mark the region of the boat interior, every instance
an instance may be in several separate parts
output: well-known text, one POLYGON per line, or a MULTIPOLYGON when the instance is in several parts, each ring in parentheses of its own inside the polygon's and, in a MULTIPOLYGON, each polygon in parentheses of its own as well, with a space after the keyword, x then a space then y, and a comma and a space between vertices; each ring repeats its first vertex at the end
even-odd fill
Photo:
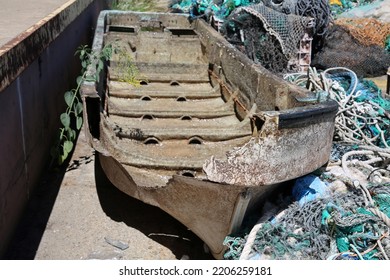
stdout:
POLYGON ((206 159, 212 156, 224 155, 228 151, 247 142, 252 137, 254 124, 249 111, 245 115, 237 112, 237 96, 240 92, 232 92, 214 72, 213 65, 209 63, 205 48, 195 30, 186 23, 187 28, 165 27, 161 21, 148 21, 146 26, 125 24, 119 19, 107 25, 104 41, 105 45, 111 44, 117 49, 109 63, 105 110, 107 130, 112 130, 116 137, 114 143, 120 150, 121 163, 134 172, 142 173, 141 169, 158 171, 158 178, 151 178, 151 174, 134 178, 139 186, 156 186, 159 177, 163 186, 166 182, 163 178, 177 174, 190 177, 203 178, 202 167, 206 159), (130 81, 131 75, 137 75, 137 80, 130 81), (130 72, 132 67, 136 73, 130 72))

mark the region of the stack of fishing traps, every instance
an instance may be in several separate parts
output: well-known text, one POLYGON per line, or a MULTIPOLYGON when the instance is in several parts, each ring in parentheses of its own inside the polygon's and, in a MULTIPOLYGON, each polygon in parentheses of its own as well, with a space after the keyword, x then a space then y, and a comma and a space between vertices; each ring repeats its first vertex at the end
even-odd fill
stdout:
POLYGON ((249 58, 275 73, 306 72, 311 62, 312 43, 315 26, 315 20, 310 17, 301 16, 293 14, 287 14, 268 7, 261 2, 255 5, 238 7, 225 19, 221 32, 229 41, 242 51, 246 53, 249 58))

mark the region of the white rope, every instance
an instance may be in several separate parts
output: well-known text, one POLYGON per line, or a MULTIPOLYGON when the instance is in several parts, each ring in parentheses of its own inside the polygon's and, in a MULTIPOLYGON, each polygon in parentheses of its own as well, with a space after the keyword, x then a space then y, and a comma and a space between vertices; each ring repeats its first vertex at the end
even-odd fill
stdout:
POLYGON ((366 100, 362 102, 355 101, 363 92, 357 90, 359 81, 355 73, 350 69, 343 67, 333 67, 325 70, 319 74, 315 68, 309 68, 307 74, 297 73, 291 73, 284 76, 284 79, 289 81, 299 86, 307 88, 308 90, 316 92, 321 91, 325 91, 329 93, 329 97, 338 103, 339 109, 335 121, 335 137, 340 138, 340 141, 365 145, 376 146, 380 143, 388 149, 390 149, 390 147, 385 136, 385 131, 379 126, 390 118, 390 114, 374 102, 370 100, 366 100), (330 72, 336 71, 348 72, 351 79, 351 85, 347 91, 342 87, 338 81, 330 76, 330 72), (372 132, 368 129, 368 125, 374 126, 378 133, 374 136, 369 136, 372 132), (378 112, 379 109, 384 112, 384 116, 371 112, 378 112))
POLYGON ((242 260, 247 260, 250 258, 250 254, 252 250, 253 245, 256 239, 257 233, 262 227, 263 223, 268 220, 272 217, 278 212, 277 208, 273 207, 260 218, 256 224, 252 229, 249 234, 246 240, 246 242, 242 251, 239 259, 242 260))
POLYGON ((260 222, 258 222, 252 229, 250 233, 247 238, 246 242, 239 259, 242 260, 248 260, 252 249, 252 247, 255 241, 257 233, 261 228, 262 227, 262 223, 260 222))
MULTIPOLYGON (((384 162, 390 159, 390 148, 385 139, 383 130, 378 126, 379 118, 374 116, 361 116, 366 111, 375 111, 379 106, 371 101, 367 102, 356 102, 354 99, 358 97, 362 92, 356 90, 358 84, 358 80, 356 74, 348 68, 340 67, 327 69, 319 75, 315 69, 310 68, 307 75, 302 73, 290 74, 285 75, 283 78, 300 86, 304 86, 313 91, 324 90, 329 91, 329 96, 339 104, 339 111, 336 117, 336 130, 340 138, 347 142, 360 144, 360 150, 350 151, 344 154, 339 162, 345 174, 353 185, 361 190, 368 210, 381 219, 390 229, 390 218, 376 207, 368 189, 365 185, 360 183, 351 173, 349 165, 354 164, 366 169, 371 173, 377 170, 373 165, 377 166, 378 163, 384 162), (351 72, 352 77, 350 94, 347 94, 337 81, 326 78, 326 74, 332 71, 339 71, 341 70, 351 72), (367 136, 363 130, 364 126, 368 124, 374 125, 379 132, 379 135, 372 137, 367 136), (367 160, 361 161, 347 160, 351 157, 360 155, 366 156, 367 160), (386 148, 379 148, 375 143, 379 137, 386 148), (358 119, 364 124, 359 125, 358 119)), ((249 259, 258 232, 262 227, 264 221, 268 220, 270 216, 266 217, 262 217, 252 229, 248 236, 239 260, 245 260, 249 259)), ((377 245, 386 259, 389 259, 379 239, 377 245)), ((359 258, 363 257, 356 248, 352 246, 359 258)), ((332 259, 337 255, 329 257, 332 259)), ((385 169, 388 173, 390 170, 385 169)))
POLYGON ((386 260, 389 260, 389 258, 386 253, 386 252, 383 247, 381 243, 381 241, 379 238, 377 241, 378 247, 379 247, 382 254, 386 260))

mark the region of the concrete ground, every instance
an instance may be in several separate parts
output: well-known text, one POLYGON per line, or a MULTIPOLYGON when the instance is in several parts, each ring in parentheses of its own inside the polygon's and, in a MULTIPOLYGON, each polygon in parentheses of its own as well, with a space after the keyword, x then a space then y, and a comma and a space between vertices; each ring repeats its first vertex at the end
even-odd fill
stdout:
POLYGON ((42 182, 32 197, 16 235, 4 259, 68 260, 89 259, 141 259, 145 260, 204 259, 213 259, 210 255, 204 252, 203 242, 183 225, 161 210, 131 198, 118 190, 108 182, 95 159, 94 152, 86 142, 83 130, 78 139, 75 150, 67 167, 56 171, 48 171, 42 179, 42 182), (122 244, 126 249, 116 248, 122 244))

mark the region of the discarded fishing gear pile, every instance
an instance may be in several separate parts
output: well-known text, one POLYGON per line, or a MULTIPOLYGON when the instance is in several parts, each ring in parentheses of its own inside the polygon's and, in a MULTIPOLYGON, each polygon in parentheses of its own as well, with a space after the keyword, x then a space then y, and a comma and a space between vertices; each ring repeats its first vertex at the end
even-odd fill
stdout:
POLYGON ((327 97, 336 100, 340 106, 336 119, 335 140, 327 169, 297 179, 292 188, 291 196, 279 197, 275 203, 267 203, 264 207, 261 218, 251 230, 244 228, 241 234, 227 236, 224 244, 229 248, 224 255, 225 259, 389 259, 390 255, 390 133, 390 120, 389 116, 390 100, 383 97, 379 89, 372 83, 365 81, 361 82, 353 72, 348 69, 340 67, 318 72, 314 68, 310 68, 307 74, 298 73, 285 75, 285 79, 319 94, 330 93, 327 97))
MULTIPOLYGON (((368 9, 372 8, 372 6, 376 4, 377 0, 330 0, 330 5, 333 17, 337 18, 340 14, 347 12, 353 9, 360 8, 364 8, 368 9)), ((378 1, 382 1, 384 0, 380 0, 378 1)))
POLYGON ((172 0, 169 6, 172 12, 176 12, 187 13, 193 18, 200 17, 204 17, 208 20, 210 20, 212 15, 221 20, 225 19, 236 7, 243 6, 247 6, 254 3, 258 3, 260 0, 212 0, 172 0))
POLYGON ((251 230, 243 228, 242 232, 235 235, 227 236, 224 243, 228 248, 224 256, 225 259, 380 259, 390 259, 390 171, 389 167, 390 157, 390 150, 371 146, 361 146, 365 151, 356 150, 358 146, 335 142, 332 152, 331 161, 325 171, 319 171, 297 179, 292 187, 291 196, 280 195, 275 201, 267 202, 264 206, 261 218, 251 230), (376 172, 383 168, 387 171, 387 176, 383 177, 376 172), (378 162, 383 163, 383 167, 374 167, 378 162), (368 155, 376 159, 367 159, 368 155), (365 169, 369 165, 369 170, 365 169))
POLYGON ((247 56, 255 62, 276 73, 280 73, 299 70, 299 64, 298 57, 300 42, 305 35, 311 33, 314 26, 314 22, 311 18, 282 13, 268 7, 261 3, 244 7, 236 8, 225 21, 222 27, 221 32, 230 42, 246 53, 247 56))
POLYGON ((259 63, 267 69, 275 73, 295 72, 300 69, 301 42, 305 37, 310 43, 310 53, 305 53, 306 60, 311 60, 311 49, 316 50, 320 48, 331 18, 331 13, 328 0, 286 0, 282 1, 268 0, 184 0, 171 2, 171 11, 189 13, 192 18, 203 17, 225 36, 227 40, 233 44, 255 62, 259 63))
POLYGON ((372 186, 363 190, 363 188, 350 186, 341 188, 335 184, 331 185, 314 183, 308 187, 303 184, 296 184, 295 194, 298 200, 269 220, 265 222, 258 223, 248 235, 227 236, 224 243, 228 248, 224 256, 225 259, 348 259, 389 259, 390 253, 390 240, 389 236, 390 218, 390 184, 372 186), (317 193, 316 199, 307 197, 317 193))
POLYGON ((378 147, 390 148, 390 100, 383 97, 381 91, 373 82, 367 81, 360 81, 354 72, 346 68, 340 67, 336 67, 319 72, 314 68, 309 68, 308 74, 298 73, 285 75, 285 79, 302 87, 308 87, 309 90, 319 93, 329 93, 328 97, 334 100, 338 103, 339 107, 335 122, 335 141, 366 145, 378 147))
POLYGON ((322 39, 327 30, 330 19, 330 10, 327 0, 314 1, 312 0, 288 0, 276 3, 270 0, 265 0, 255 5, 238 7, 226 18, 220 32, 226 37, 228 41, 235 45, 245 53, 251 59, 276 74, 299 71, 306 68, 310 63, 312 49, 315 51, 321 47, 322 39), (306 43, 311 46, 305 47, 306 43))
POLYGON ((321 69, 326 69, 338 66, 346 67, 352 70, 360 77, 380 76, 385 74, 390 63, 390 52, 386 49, 390 47, 390 23, 381 22, 375 19, 368 19, 364 18, 360 19, 341 18, 334 21, 334 24, 330 27, 324 39, 324 44, 319 52, 313 58, 311 66, 321 69))
POLYGON ((337 166, 341 166, 346 174, 351 178, 353 173, 348 171, 351 165, 355 168, 354 173, 361 173, 359 180, 363 183, 370 183, 363 177, 375 177, 377 183, 390 182, 390 101, 373 82, 367 81, 360 81, 354 72, 346 68, 340 67, 335 68, 331 68, 321 72, 317 72, 315 68, 310 68, 307 74, 298 73, 285 75, 285 79, 300 86, 305 87, 312 91, 323 94, 328 93, 330 98, 334 100, 338 103, 339 107, 335 120, 334 143, 334 148, 350 149, 341 156, 337 157, 331 155, 330 165, 337 166))

